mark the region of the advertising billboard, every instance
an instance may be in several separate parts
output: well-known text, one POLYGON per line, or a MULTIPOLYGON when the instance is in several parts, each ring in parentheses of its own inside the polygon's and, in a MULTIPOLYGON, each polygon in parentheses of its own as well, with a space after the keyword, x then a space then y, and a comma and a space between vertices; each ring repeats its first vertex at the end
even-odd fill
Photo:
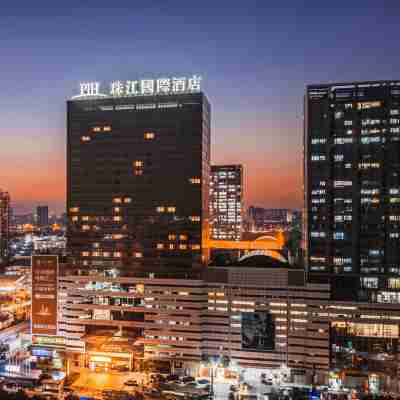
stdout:
POLYGON ((275 350, 275 324, 272 315, 267 311, 257 311, 253 312, 243 312, 241 315, 242 349, 258 351, 270 351, 275 350))
POLYGON ((31 333, 35 335, 57 335, 57 323, 58 303, 57 299, 58 279, 58 256, 48 255, 32 256, 32 304, 31 327, 31 333))

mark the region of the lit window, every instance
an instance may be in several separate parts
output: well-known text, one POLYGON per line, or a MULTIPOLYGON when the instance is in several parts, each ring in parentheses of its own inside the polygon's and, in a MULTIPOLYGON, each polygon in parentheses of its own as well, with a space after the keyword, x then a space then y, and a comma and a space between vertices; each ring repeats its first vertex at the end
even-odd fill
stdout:
POLYGON ((135 258, 142 258, 143 256, 144 255, 140 252, 135 252, 134 255, 135 258))
POLYGON ((155 134, 152 132, 148 132, 144 133, 144 139, 147 140, 153 140, 155 138, 155 134))
POLYGON ((122 253, 120 252, 114 252, 113 255, 115 258, 121 258, 122 257, 122 253))
POLYGON ((71 207, 70 210, 71 213, 75 213, 79 212, 79 207, 71 207))
POLYGON ((77 217, 79 216, 74 216, 71 218, 72 222, 77 222, 79 218, 77 217))
POLYGON ((165 207, 163 206, 158 206, 156 209, 156 210, 158 213, 162 213, 165 212, 165 207))
POLYGON ((90 256, 90 252, 86 251, 84 251, 80 254, 84 257, 89 257, 90 256))
POLYGON ((110 257, 110 252, 103 252, 103 257, 110 257))
POLYGON ((376 108, 381 106, 381 102, 379 101, 374 101, 370 102, 361 102, 357 104, 357 107, 359 110, 364 109, 376 108))
POLYGON ((172 250, 176 247, 175 246, 174 244, 169 244, 169 249, 172 250))
POLYGON ((120 216, 114 216, 113 219, 115 222, 121 222, 122 221, 122 217, 120 216))
POLYGON ((157 245, 157 249, 161 250, 164 249, 164 244, 162 243, 158 243, 157 245))
POLYGON ((143 167, 144 164, 142 160, 135 160, 134 162, 134 166, 137 167, 143 167))
POLYGON ((168 236, 168 240, 173 241, 171 240, 176 240, 176 235, 174 234, 169 234, 168 236))
POLYGON ((124 203, 131 203, 132 201, 132 199, 128 197, 127 197, 125 198, 124 199, 124 203))
POLYGON ((191 246, 192 250, 200 250, 200 245, 198 244, 192 244, 191 246))
POLYGON ((189 217, 190 221, 195 222, 200 222, 200 216, 191 216, 189 217))
POLYGON ((184 241, 188 239, 188 236, 186 235, 180 235, 179 238, 179 240, 184 241))
POLYGON ((194 178, 190 178, 189 180, 191 184, 199 184, 201 183, 201 179, 196 177, 192 177, 194 178))
POLYGON ((82 231, 86 231, 90 230, 90 225, 83 225, 82 227, 82 231))
POLYGON ((91 139, 91 137, 89 136, 82 136, 81 139, 82 142, 89 142, 91 139))
POLYGON ((114 211, 115 213, 119 213, 121 210, 121 208, 119 207, 114 207, 114 211))
POLYGON ((111 132, 112 128, 111 130, 111 126, 104 126, 103 129, 104 132, 111 132))
POLYGON ((89 221, 89 216, 82 216, 82 221, 89 221))
POLYGON ((93 127, 92 130, 94 132, 101 132, 101 127, 99 126, 95 126, 97 127, 93 127))
POLYGON ((179 247, 179 249, 184 250, 186 250, 188 246, 186 245, 188 244, 180 244, 179 247))
POLYGON ((120 198, 114 198, 113 201, 113 203, 120 204, 118 203, 122 203, 122 199, 120 198))
POLYGON ((170 207, 167 207, 167 212, 173 213, 176 212, 176 207, 172 206, 168 206, 170 207))

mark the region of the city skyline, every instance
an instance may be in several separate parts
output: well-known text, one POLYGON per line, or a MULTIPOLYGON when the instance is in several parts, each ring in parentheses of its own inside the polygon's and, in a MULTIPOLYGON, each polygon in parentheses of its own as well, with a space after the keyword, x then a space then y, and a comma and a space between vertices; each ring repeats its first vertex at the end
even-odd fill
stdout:
POLYGON ((13 206, 17 213, 30 211, 39 203, 48 203, 51 210, 59 213, 65 210, 65 100, 78 92, 80 81, 126 79, 198 73, 203 76, 205 92, 213 105, 212 148, 212 164, 240 163, 244 165, 244 181, 245 203, 266 207, 302 208, 302 124, 303 94, 306 84, 327 81, 393 79, 400 64, 400 56, 391 50, 395 43, 399 5, 389 0, 381 6, 371 2, 355 2, 344 7, 322 5, 315 2, 308 8, 290 1, 273 8, 254 4, 241 5, 221 2, 217 5, 205 2, 198 6, 188 5, 178 1, 173 4, 155 3, 148 7, 131 7, 128 2, 120 2, 118 7, 109 8, 104 1, 96 2, 96 8, 83 7, 72 1, 69 6, 53 6, 44 0, 39 7, 4 6, 0 34, 4 37, 2 75, 3 144, 0 149, 0 187, 10 192, 13 206), (378 63, 384 54, 386 63, 378 63))

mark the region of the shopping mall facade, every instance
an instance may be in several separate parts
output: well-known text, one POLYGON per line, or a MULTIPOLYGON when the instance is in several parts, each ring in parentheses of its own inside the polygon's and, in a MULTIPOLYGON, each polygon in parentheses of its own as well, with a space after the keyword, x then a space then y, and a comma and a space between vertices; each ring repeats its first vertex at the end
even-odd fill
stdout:
POLYGON ((302 270, 279 268, 212 267, 182 273, 138 272, 133 276, 110 275, 80 276, 60 273, 59 278, 57 336, 45 335, 34 335, 33 351, 57 348, 57 354, 63 353, 67 372, 84 367, 97 371, 115 369, 120 371, 144 368, 178 373, 205 374, 211 364, 221 373, 245 374, 249 379, 278 371, 290 371, 290 378, 298 383, 341 384, 355 386, 380 385, 380 389, 397 390, 398 380, 398 351, 400 307, 393 304, 352 303, 335 301, 329 285, 307 283, 302 270), (222 358, 230 361, 223 369, 219 363, 222 358))

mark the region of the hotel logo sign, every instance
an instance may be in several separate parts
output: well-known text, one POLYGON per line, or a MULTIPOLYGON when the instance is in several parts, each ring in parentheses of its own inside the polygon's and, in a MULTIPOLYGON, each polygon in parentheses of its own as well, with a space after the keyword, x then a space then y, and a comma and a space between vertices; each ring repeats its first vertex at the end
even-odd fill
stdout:
POLYGON ((102 97, 145 96, 150 95, 164 95, 188 93, 195 93, 201 91, 201 85, 202 77, 195 75, 189 77, 150 79, 121 81, 119 80, 110 82, 107 92, 103 93, 100 82, 86 82, 80 83, 80 94, 73 98, 102 97))
POLYGON ((31 333, 35 335, 57 335, 58 291, 58 256, 49 256, 32 256, 32 302, 31 333))

